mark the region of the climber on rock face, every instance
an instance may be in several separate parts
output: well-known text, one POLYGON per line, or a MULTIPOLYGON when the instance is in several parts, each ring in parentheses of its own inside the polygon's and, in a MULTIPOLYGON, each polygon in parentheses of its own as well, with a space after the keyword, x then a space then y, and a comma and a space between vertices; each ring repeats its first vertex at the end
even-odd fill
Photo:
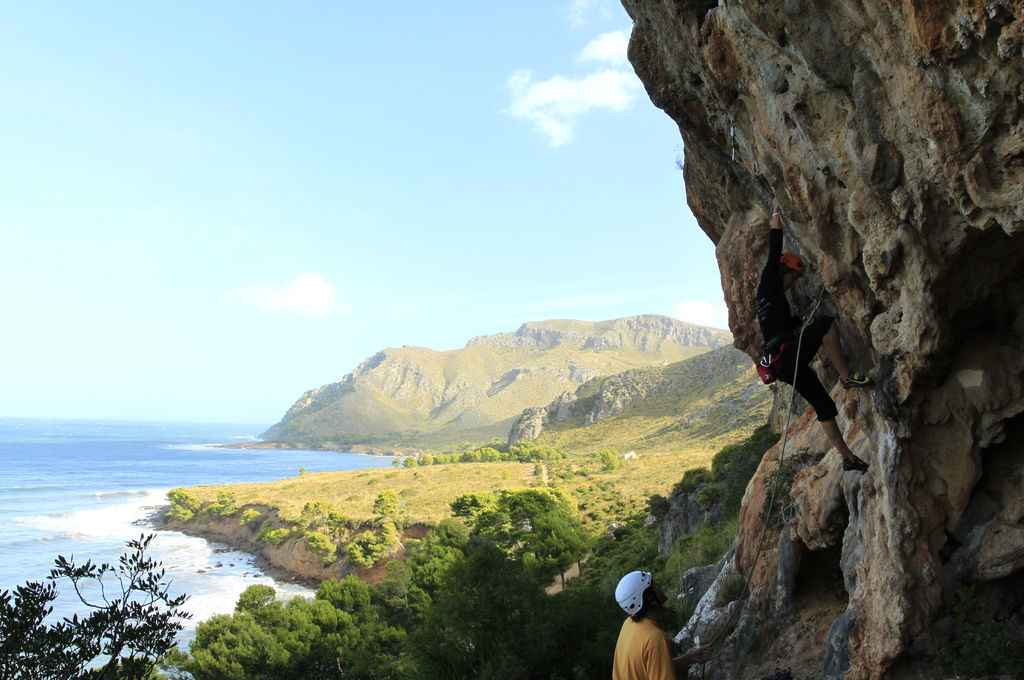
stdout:
POLYGON ((785 293, 804 275, 804 263, 796 254, 782 251, 783 236, 779 204, 776 198, 773 202, 770 224, 768 258, 757 290, 756 311, 764 343, 764 356, 760 363, 759 373, 767 368, 768 377, 762 374, 766 382, 777 378, 790 385, 810 403, 829 439, 843 457, 843 470, 867 471, 868 464, 853 454, 847 445, 836 422, 838 411, 831 397, 809 365, 820 347, 824 347, 827 355, 841 377, 841 382, 847 389, 872 386, 874 380, 850 370, 844 360, 837 324, 831 316, 820 316, 812 320, 800 336, 801 320, 791 314, 785 293))

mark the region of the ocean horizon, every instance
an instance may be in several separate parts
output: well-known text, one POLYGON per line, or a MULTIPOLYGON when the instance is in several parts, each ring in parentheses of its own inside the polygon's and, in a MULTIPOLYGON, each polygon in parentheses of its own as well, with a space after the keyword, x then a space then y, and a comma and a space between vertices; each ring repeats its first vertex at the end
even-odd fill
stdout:
MULTIPOLYGON (((271 481, 296 476, 303 467, 309 472, 390 467, 393 458, 346 452, 223 448, 223 444, 257 441, 258 425, 24 418, 0 418, 0 538, 0 590, 10 590, 29 581, 45 581, 58 554, 77 562, 116 563, 129 541, 145 534, 155 534, 149 553, 163 564, 172 594, 189 594, 183 609, 193 614, 179 638, 179 645, 191 641, 196 625, 214 615, 231 612, 240 592, 253 583, 275 587, 280 599, 313 595, 309 588, 275 578, 259 568, 253 556, 216 542, 154 527, 148 520, 159 507, 167 504, 166 492, 175 487, 271 481)), ((53 619, 88 613, 65 582, 57 581, 62 595, 54 605, 53 619)))

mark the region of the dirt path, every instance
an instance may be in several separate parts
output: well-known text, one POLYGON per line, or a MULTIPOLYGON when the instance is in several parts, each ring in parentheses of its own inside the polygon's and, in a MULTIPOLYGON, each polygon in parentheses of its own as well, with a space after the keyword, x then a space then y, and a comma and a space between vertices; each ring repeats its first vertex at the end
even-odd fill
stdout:
POLYGON ((580 562, 575 563, 572 567, 559 576, 556 576, 552 584, 545 588, 545 592, 549 595, 557 594, 563 590, 563 579, 566 582, 580 575, 581 568, 581 564, 585 563, 593 553, 591 550, 580 562))

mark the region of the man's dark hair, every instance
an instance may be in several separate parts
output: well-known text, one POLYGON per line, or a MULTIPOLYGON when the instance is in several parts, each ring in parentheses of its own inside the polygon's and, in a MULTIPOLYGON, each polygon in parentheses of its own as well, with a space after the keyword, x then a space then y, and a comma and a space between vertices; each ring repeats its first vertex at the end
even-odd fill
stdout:
POLYGON ((636 623, 647 616, 650 605, 658 606, 657 599, 654 590, 654 582, 652 581, 644 591, 642 595, 642 606, 638 611, 629 617, 636 623))

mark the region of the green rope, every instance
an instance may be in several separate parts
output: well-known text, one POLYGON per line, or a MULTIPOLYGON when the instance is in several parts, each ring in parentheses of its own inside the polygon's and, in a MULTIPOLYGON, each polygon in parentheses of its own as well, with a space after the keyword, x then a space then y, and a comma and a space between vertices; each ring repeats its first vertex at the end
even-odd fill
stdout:
MULTIPOLYGON (((777 469, 768 506, 769 510, 766 516, 753 561, 742 592, 744 597, 749 593, 749 586, 762 550, 771 514, 782 476, 784 456, 795 398, 796 390, 793 386, 791 393, 783 437, 779 452, 777 469)), ((792 381, 795 386, 800 363, 803 334, 812 321, 824 294, 823 287, 811 310, 807 315, 799 330, 796 359, 792 381)), ((734 616, 740 611, 741 607, 736 607, 729 617, 713 638, 710 645, 716 644, 724 632, 728 630, 734 616)), ((704 677, 704 663, 700 674, 704 677)))

